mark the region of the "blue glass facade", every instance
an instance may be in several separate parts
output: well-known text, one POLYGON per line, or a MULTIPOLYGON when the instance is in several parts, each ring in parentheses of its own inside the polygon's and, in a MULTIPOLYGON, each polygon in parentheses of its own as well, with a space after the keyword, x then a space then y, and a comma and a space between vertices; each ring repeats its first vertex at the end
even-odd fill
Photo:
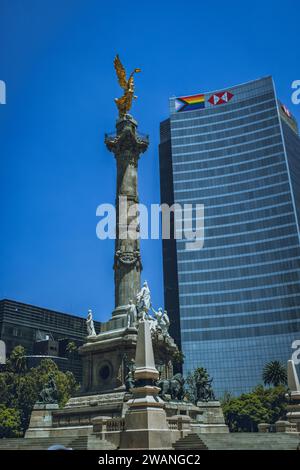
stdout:
POLYGON ((218 92, 204 93, 205 107, 191 111, 178 110, 176 98, 170 98, 170 118, 161 123, 160 158, 161 190, 161 202, 185 204, 205 204, 205 234, 204 247, 200 250, 189 251, 185 249, 185 240, 163 241, 165 304, 173 321, 172 333, 180 343, 185 356, 184 373, 200 365, 206 367, 213 378, 215 392, 219 396, 228 391, 237 394, 247 391, 260 382, 263 366, 270 360, 286 361, 291 356, 293 340, 300 339, 300 251, 298 218, 300 214, 300 141, 294 120, 277 99, 272 77, 268 77, 218 92))

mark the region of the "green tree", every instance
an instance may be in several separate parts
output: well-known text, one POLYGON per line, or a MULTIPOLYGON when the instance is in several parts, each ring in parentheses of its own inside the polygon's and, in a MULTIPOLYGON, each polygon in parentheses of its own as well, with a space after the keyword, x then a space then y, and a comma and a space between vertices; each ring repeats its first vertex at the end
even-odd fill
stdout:
POLYGON ((282 384, 282 385, 286 385, 287 383, 287 374, 285 366, 283 365, 278 361, 272 361, 268 363, 264 366, 263 373, 263 380, 265 385, 271 385, 275 387, 276 387, 282 384))
POLYGON ((286 410, 285 387, 281 386, 266 389, 262 386, 258 386, 251 393, 243 394, 239 397, 233 397, 227 396, 226 400, 221 401, 226 423, 228 425, 231 432, 256 432, 258 429, 258 424, 264 422, 272 424, 285 415, 286 410))
POLYGON ((285 396, 287 392, 287 388, 283 385, 279 385, 275 387, 265 388, 261 385, 255 387, 253 391, 263 404, 268 411, 268 423, 273 424, 278 420, 284 418, 286 414, 286 409, 287 401, 285 396))
POLYGON ((215 399, 214 393, 211 385, 213 380, 209 375, 205 368, 199 367, 201 368, 196 368, 193 372, 189 372, 186 379, 187 391, 187 396, 189 400, 196 404, 199 401, 207 401, 215 399))
POLYGON ((26 370, 26 362, 25 351, 24 347, 20 346, 16 346, 11 353, 8 362, 8 368, 13 372, 20 374, 24 373, 26 370))
POLYGON ((238 398, 233 398, 223 406, 223 410, 226 422, 228 425, 231 432, 250 432, 257 431, 257 425, 261 422, 268 422, 268 414, 266 409, 257 396, 250 394, 245 394, 238 398))
POLYGON ((37 383, 38 387, 38 392, 40 392, 49 379, 49 375, 53 374, 56 383, 58 394, 58 403, 60 407, 64 406, 73 393, 78 389, 78 385, 74 377, 73 373, 68 371, 65 373, 59 370, 57 365, 52 359, 44 358, 36 369, 32 369, 32 373, 37 383))
POLYGON ((13 408, 8 408, 1 404, 0 407, 0 438, 11 438, 20 437, 21 433, 20 428, 21 428, 21 424, 19 411, 13 408))
POLYGON ((49 379, 51 372, 54 376, 58 392, 58 404, 62 407, 74 393, 77 389, 78 385, 72 373, 68 372, 65 373, 59 370, 56 364, 50 359, 46 358, 42 360, 38 367, 27 370, 23 368, 22 361, 17 360, 17 357, 24 357, 26 351, 18 349, 18 355, 14 350, 8 364, 6 370, 0 373, 0 401, 6 409, 14 409, 18 414, 18 420, 16 421, 18 426, 18 431, 22 436, 28 427, 32 410, 34 405, 38 399, 39 394, 49 379))

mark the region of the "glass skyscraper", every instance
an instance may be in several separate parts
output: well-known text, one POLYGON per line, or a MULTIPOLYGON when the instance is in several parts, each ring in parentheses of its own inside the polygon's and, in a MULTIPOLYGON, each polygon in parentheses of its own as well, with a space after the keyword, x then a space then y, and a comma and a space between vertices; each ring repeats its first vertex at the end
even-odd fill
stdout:
POLYGON ((300 205, 300 140, 296 123, 289 111, 277 98, 272 77, 268 77, 214 92, 170 99, 170 118, 162 122, 160 128, 160 150, 161 203, 204 204, 204 248, 191 251, 185 249, 186 240, 163 240, 165 303, 172 320, 171 332, 180 344, 185 357, 184 373, 203 365, 213 378, 214 389, 218 397, 227 391, 237 394, 248 391, 262 381, 262 370, 267 361, 278 360, 285 363, 292 353, 292 342, 300 337, 300 254, 299 231, 300 205))

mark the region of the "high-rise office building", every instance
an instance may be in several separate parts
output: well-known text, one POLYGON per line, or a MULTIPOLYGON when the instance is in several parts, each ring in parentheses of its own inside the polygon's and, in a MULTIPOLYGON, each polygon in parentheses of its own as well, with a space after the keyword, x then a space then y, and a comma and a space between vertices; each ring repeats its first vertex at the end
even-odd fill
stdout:
POLYGON ((293 340, 300 339, 300 255, 299 229, 300 207, 300 141, 296 122, 287 108, 278 101, 272 77, 265 78, 214 92, 170 99, 170 118, 161 123, 160 142, 161 201, 170 204, 204 204, 204 247, 198 250, 185 250, 185 240, 163 240, 165 304, 173 321, 171 332, 180 344, 185 357, 184 373, 198 366, 205 366, 214 380, 214 389, 218 396, 227 391, 237 394, 247 391, 262 381, 262 368, 270 360, 279 360, 284 363, 291 356, 293 340))

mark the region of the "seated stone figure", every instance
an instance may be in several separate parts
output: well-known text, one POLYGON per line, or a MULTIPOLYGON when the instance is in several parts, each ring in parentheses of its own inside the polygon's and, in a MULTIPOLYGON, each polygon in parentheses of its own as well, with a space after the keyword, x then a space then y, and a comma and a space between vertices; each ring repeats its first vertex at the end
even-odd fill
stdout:
POLYGON ((39 395, 39 398, 38 403, 41 404, 53 404, 57 403, 58 393, 56 384, 55 379, 53 374, 50 374, 48 380, 47 384, 45 384, 42 390, 39 395))

